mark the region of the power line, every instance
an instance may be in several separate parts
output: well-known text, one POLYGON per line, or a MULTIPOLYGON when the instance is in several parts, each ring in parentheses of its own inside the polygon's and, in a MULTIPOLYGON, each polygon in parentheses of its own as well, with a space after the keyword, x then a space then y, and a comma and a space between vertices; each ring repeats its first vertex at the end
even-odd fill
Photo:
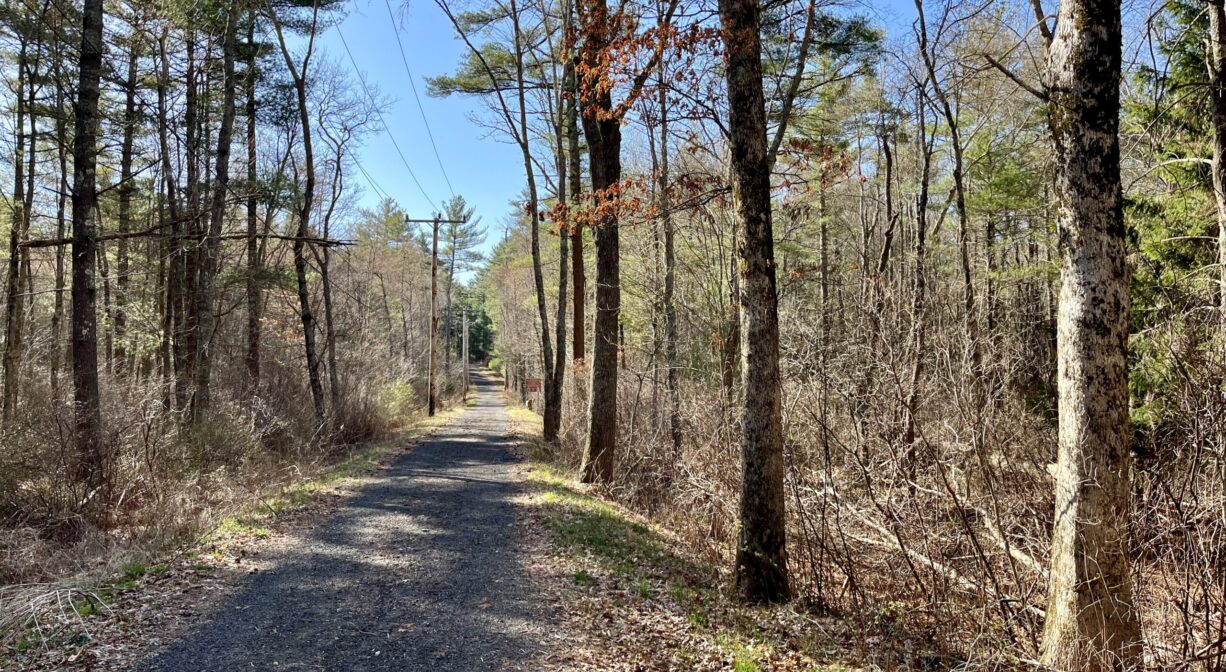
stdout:
POLYGON ((388 137, 413 181, 432 209, 439 210, 425 190, 415 174, 385 120, 379 108, 378 102, 371 93, 363 75, 354 58, 339 26, 335 28, 344 48, 364 90, 371 102, 374 110, 384 128, 388 137))
POLYGON ((384 200, 388 200, 391 198, 386 191, 379 185, 355 156, 354 161, 355 164, 373 190, 384 200))
POLYGON ((411 70, 408 64, 400 34, 389 0, 384 0, 396 39, 412 92, 416 102, 427 132, 428 137, 440 169, 453 198, 455 197, 455 193, 441 158, 430 126, 419 96, 411 70))

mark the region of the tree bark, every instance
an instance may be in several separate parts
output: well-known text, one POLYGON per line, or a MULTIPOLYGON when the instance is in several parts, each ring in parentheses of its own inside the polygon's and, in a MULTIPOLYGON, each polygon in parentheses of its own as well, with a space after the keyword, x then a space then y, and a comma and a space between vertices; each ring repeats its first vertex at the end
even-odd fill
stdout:
MULTIPOLYGON (((562 222, 558 228, 559 246, 558 299, 555 327, 555 359, 552 365, 552 397, 547 396, 544 417, 543 437, 547 441, 557 442, 560 431, 566 361, 566 337, 567 281, 569 254, 569 233, 566 228, 567 222, 562 222)), ((564 206, 568 204, 568 191, 569 165, 566 154, 566 148, 569 120, 568 107, 574 103, 567 103, 567 92, 571 75, 566 74, 564 65, 563 77, 557 90, 557 119, 555 125, 555 162, 558 175, 557 184, 557 202, 564 206)), ((564 7, 564 35, 569 33, 571 10, 569 0, 564 7)), ((571 63, 568 57, 566 63, 571 63)))
POLYGON ((23 282, 21 261, 24 252, 21 244, 25 227, 25 178, 26 108, 23 90, 27 73, 28 40, 23 36, 18 54, 15 111, 15 128, 12 215, 10 225, 8 270, 7 276, 5 348, 3 358, 3 411, 1 417, 4 425, 8 425, 14 417, 17 403, 25 312, 22 308, 21 291, 23 282))
MULTIPOLYGON (((567 123, 567 138, 568 178, 570 182, 569 196, 572 214, 579 208, 582 195, 582 176, 579 134, 579 104, 578 79, 575 72, 577 58, 568 55, 564 73, 565 80, 569 82, 567 89, 570 95, 566 111, 567 123)), ((585 332, 585 319, 586 281, 584 263, 583 229, 579 226, 572 226, 570 243, 573 292, 572 320, 573 324, 572 347, 572 361, 579 362, 584 360, 586 351, 585 332)), ((568 42, 573 42, 573 27, 567 29, 568 42)), ((568 21, 572 19, 573 7, 568 12, 568 21)))
MULTIPOLYGON (((57 153, 59 170, 58 193, 56 200, 56 234, 58 240, 65 237, 67 225, 67 202, 69 198, 67 143, 67 113, 65 103, 62 58, 63 52, 56 52, 54 65, 57 115, 55 120, 57 153)), ((63 357, 62 327, 65 309, 64 302, 65 276, 65 251, 62 245, 55 248, 55 287, 51 329, 50 375, 53 399, 58 403, 61 399, 60 375, 63 357)))
MULTIPOLYGON (((131 232, 131 202, 135 187, 133 181, 132 167, 136 126, 138 122, 136 107, 137 70, 139 54, 139 39, 134 35, 129 48, 127 76, 125 83, 125 96, 120 163, 120 184, 118 190, 118 214, 117 231, 121 236, 131 232)), ((117 376, 125 376, 128 370, 127 331, 127 312, 129 281, 129 252, 127 239, 122 237, 116 243, 116 289, 114 319, 115 359, 117 363, 115 370, 117 376)))
MULTIPOLYGON (((585 87, 581 97, 581 118, 588 146, 590 169, 597 220, 593 222, 596 253, 595 283, 596 288, 589 403, 588 434, 581 467, 581 477, 584 483, 608 482, 613 480, 617 429, 618 343, 618 326, 620 310, 620 250, 617 208, 618 189, 621 178, 621 120, 613 110, 611 86, 585 87)), ((606 0, 583 0, 579 3, 586 36, 579 54, 584 68, 600 73, 612 28, 606 0)))
POLYGON ((77 477, 93 492, 106 484, 107 465, 104 444, 98 369, 96 295, 94 264, 96 249, 96 233, 93 212, 97 205, 96 176, 98 109, 103 43, 103 0, 84 0, 76 104, 74 110, 72 213, 72 312, 71 316, 74 399, 75 438, 78 459, 77 477))
POLYGON ((295 89, 302 137, 304 172, 304 184, 299 208, 297 234, 292 245, 300 318, 303 329, 304 353, 306 358, 309 388, 311 392, 316 420, 321 426, 326 422, 327 414, 320 372, 320 364, 316 343, 316 321, 311 306, 307 275, 306 240, 310 233, 310 217, 313 210, 315 185, 316 181, 310 117, 311 113, 307 96, 307 81, 309 64, 312 57, 318 17, 318 4, 313 9, 306 49, 300 68, 295 65, 280 22, 269 7, 270 15, 284 61, 291 75, 295 89))
POLYGON ((738 251, 741 286, 740 312, 744 335, 741 351, 744 398, 742 410, 742 475, 739 536, 736 553, 736 585, 743 598, 752 602, 772 602, 790 599, 786 548, 783 440, 779 362, 779 338, 770 179, 760 37, 761 6, 754 0, 719 0, 719 10, 726 55, 731 159, 735 208, 744 235, 738 251))
MULTIPOLYGON (((224 221, 230 178, 229 171, 232 135, 236 113, 235 104, 236 81, 234 59, 237 28, 237 6, 231 2, 226 11, 225 34, 223 40, 223 96, 221 124, 218 131, 212 199, 207 235, 201 251, 196 311, 197 317, 197 347, 192 414, 193 421, 200 421, 209 410, 211 405, 212 344, 215 330, 214 306, 216 277, 219 271, 220 239, 224 221)), ((304 144, 308 133, 304 130, 304 144)), ((309 165, 308 172, 314 173, 309 165)))
POLYGON ((1130 442, 1126 358, 1129 327, 1129 287, 1122 206, 1118 128, 1121 67, 1121 11, 1119 0, 1063 0, 1048 58, 1049 123, 1055 147, 1055 183, 1061 263, 1061 284, 1057 322, 1058 346, 1059 444, 1056 472, 1055 511, 1047 611, 1040 659, 1046 666, 1063 670, 1126 670, 1140 663, 1139 623, 1132 599, 1128 541, 1130 442))
POLYGON ((683 438, 680 410, 680 395, 678 375, 677 346, 678 333, 675 300, 675 234, 670 191, 668 91, 665 64, 660 62, 658 101, 660 112, 660 135, 659 168, 657 190, 663 241, 661 250, 663 271, 662 306, 665 347, 667 411, 669 434, 675 459, 680 460, 683 438))
POLYGON ((250 12, 247 34, 246 85, 246 114, 247 118, 246 137, 247 162, 246 247, 247 274, 246 281, 247 341, 245 360, 248 377, 248 388, 251 395, 258 395, 261 381, 261 331, 262 301, 260 277, 261 263, 258 237, 257 144, 256 54, 255 41, 256 14, 254 10, 250 12))
POLYGON ((1208 0, 1209 33, 1207 44, 1207 63, 1213 130, 1213 153, 1211 169, 1218 225, 1219 303, 1219 316, 1223 348, 1226 349, 1226 3, 1222 0, 1208 0))
POLYGON ((187 353, 184 335, 185 323, 182 307, 185 290, 185 264, 181 236, 184 226, 181 221, 169 134, 168 88, 170 83, 170 70, 167 44, 168 30, 161 35, 159 42, 160 72, 157 89, 159 147, 162 165, 162 175, 165 194, 165 210, 159 214, 169 216, 170 223, 167 250, 168 263, 163 328, 170 342, 172 371, 167 372, 174 407, 181 410, 185 408, 188 400, 188 390, 186 374, 187 353))

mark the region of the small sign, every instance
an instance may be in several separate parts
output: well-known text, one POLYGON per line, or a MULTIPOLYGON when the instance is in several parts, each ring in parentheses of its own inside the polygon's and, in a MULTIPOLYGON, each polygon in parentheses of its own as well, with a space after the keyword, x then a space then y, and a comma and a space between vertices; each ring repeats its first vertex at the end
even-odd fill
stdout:
POLYGON ((524 388, 525 392, 539 392, 541 389, 541 379, 535 378, 526 378, 524 381, 524 388))

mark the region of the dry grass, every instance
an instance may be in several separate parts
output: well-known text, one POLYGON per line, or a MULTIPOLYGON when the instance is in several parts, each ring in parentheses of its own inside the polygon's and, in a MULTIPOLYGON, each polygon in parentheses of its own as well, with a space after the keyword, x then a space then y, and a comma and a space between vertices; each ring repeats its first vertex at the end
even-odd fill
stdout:
POLYGON ((382 468, 422 438, 464 413, 466 407, 456 406, 431 418, 420 416, 409 422, 392 438, 352 449, 330 464, 321 464, 311 471, 297 470, 298 478, 239 495, 211 511, 210 519, 197 519, 190 534, 162 539, 159 545, 116 547, 110 555, 96 557, 90 570, 49 582, 4 586, 0 594, 0 667, 37 670, 98 665, 103 669, 123 669, 157 641, 167 641, 191 622, 176 613, 200 614, 223 595, 247 572, 260 565, 257 555, 270 555, 265 546, 283 544, 339 505, 343 494, 353 491, 365 476, 382 468), (158 604, 155 610, 148 609, 150 599, 158 604), (150 641, 129 641, 133 637, 150 641))

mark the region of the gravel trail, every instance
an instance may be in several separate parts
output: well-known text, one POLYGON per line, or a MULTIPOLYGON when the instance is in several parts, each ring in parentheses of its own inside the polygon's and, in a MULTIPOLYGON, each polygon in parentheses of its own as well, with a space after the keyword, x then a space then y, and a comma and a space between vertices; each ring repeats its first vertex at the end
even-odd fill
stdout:
POLYGON ((529 669, 543 642, 544 612, 534 602, 517 547, 514 498, 522 488, 509 447, 508 417, 496 382, 475 372, 477 404, 370 481, 343 507, 282 556, 272 569, 256 573, 205 623, 138 668, 145 672, 235 670, 467 671, 529 669))

